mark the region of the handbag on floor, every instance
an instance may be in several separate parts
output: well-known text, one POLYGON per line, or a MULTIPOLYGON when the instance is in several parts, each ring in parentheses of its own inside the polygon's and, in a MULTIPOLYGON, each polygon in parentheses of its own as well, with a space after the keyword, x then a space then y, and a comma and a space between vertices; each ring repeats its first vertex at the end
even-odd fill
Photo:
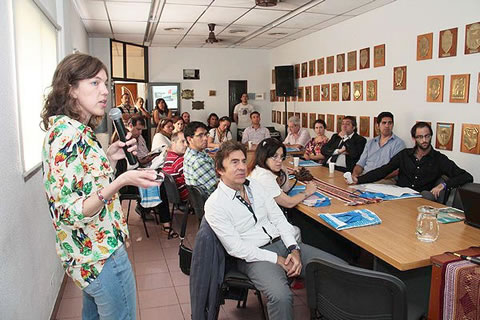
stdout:
POLYGON ((192 249, 185 246, 183 242, 185 237, 186 230, 188 217, 188 213, 184 213, 184 215, 180 234, 179 257, 179 263, 181 271, 186 275, 190 275, 190 271, 192 256, 192 249))

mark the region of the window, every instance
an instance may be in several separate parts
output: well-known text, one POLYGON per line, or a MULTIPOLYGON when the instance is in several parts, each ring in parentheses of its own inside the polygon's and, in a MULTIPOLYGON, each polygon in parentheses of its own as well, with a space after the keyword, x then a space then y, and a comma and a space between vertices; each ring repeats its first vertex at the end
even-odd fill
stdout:
POLYGON ((144 82, 148 82, 148 47, 112 40, 111 41, 111 51, 112 73, 112 79, 115 80, 144 82))
POLYGON ((40 127, 40 115, 43 105, 44 98, 47 94, 57 63, 57 27, 47 15, 33 0, 14 0, 13 6, 15 49, 17 80, 17 95, 20 133, 21 155, 23 163, 24 177, 28 176, 38 168, 41 161, 41 153, 43 141, 45 134, 40 127))

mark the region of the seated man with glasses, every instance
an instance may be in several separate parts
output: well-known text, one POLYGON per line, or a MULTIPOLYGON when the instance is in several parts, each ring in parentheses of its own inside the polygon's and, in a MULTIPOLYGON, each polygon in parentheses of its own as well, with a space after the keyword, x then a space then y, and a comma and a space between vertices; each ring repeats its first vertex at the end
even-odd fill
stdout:
POLYGON ((425 199, 442 202, 446 188, 453 188, 473 181, 472 175, 460 168, 451 160, 446 156, 432 148, 431 142, 433 131, 430 125, 425 122, 418 122, 411 128, 411 136, 415 143, 415 147, 402 150, 390 160, 390 162, 361 176, 357 177, 352 176, 353 182, 360 184, 373 182, 382 179, 395 170, 399 169, 397 185, 403 187, 408 187, 420 192, 425 199), (441 180, 442 176, 447 176, 448 180, 445 181, 441 180))
POLYGON ((208 134, 206 125, 201 122, 193 121, 186 126, 184 130, 184 136, 187 141, 188 147, 185 153, 183 169, 186 184, 199 186, 209 195, 214 191, 217 185, 217 179, 213 160, 205 151, 208 141, 208 134))

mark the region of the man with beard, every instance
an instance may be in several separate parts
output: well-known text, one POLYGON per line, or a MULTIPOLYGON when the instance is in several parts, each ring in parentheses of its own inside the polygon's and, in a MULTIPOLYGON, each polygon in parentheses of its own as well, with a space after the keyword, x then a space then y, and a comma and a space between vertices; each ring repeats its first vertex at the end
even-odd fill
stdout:
POLYGON ((425 122, 418 122, 411 128, 411 136, 415 143, 415 147, 402 150, 386 164, 359 177, 352 177, 354 183, 362 184, 377 181, 384 178, 395 170, 399 169, 398 176, 397 185, 403 187, 409 187, 421 193, 424 198, 435 201, 442 202, 446 188, 456 187, 473 181, 473 177, 463 169, 459 168, 455 163, 446 156, 432 148, 431 143, 433 131, 430 125, 425 122), (441 179, 444 174, 449 179, 445 181, 441 179))

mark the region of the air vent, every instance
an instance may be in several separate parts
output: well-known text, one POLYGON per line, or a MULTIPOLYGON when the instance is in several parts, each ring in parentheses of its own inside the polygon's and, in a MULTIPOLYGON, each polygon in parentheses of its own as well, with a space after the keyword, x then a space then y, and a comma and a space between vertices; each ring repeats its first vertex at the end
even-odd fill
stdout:
POLYGON ((185 29, 181 27, 168 27, 163 29, 165 31, 181 31, 185 29))
POLYGON ((267 33, 268 35, 273 36, 281 36, 288 35, 288 33, 284 32, 270 32, 272 33, 267 33))
POLYGON ((276 0, 256 0, 255 2, 257 6, 267 7, 271 7, 276 6, 278 1, 276 0))
POLYGON ((237 34, 249 32, 247 30, 241 29, 233 29, 228 31, 230 32, 229 33, 233 34, 237 34))

